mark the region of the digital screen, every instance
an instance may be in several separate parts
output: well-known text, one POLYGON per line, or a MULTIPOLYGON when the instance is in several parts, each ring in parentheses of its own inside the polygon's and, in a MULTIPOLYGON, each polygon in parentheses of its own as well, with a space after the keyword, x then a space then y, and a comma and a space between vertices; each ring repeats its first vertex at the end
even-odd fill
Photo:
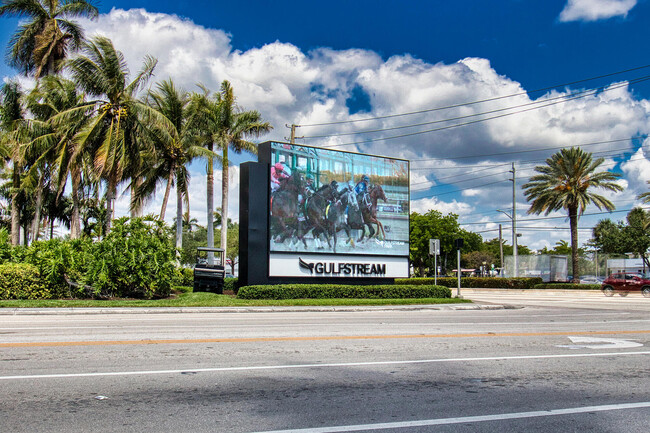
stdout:
POLYGON ((269 232, 270 252, 277 252, 409 256, 409 162, 404 160, 283 143, 272 142, 270 146, 270 205, 269 232))

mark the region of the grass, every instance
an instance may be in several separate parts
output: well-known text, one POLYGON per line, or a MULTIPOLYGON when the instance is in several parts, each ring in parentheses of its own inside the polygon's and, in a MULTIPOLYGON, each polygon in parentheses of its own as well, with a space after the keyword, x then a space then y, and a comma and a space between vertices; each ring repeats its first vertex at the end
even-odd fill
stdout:
POLYGON ((472 301, 454 298, 424 298, 402 299, 303 299, 281 300, 250 300, 238 299, 229 295, 221 295, 203 292, 198 293, 181 293, 177 297, 153 300, 142 300, 126 299, 104 300, 61 299, 51 300, 0 300, 0 308, 85 308, 124 307, 236 307, 263 306, 322 306, 401 305, 440 304, 465 303, 472 301))

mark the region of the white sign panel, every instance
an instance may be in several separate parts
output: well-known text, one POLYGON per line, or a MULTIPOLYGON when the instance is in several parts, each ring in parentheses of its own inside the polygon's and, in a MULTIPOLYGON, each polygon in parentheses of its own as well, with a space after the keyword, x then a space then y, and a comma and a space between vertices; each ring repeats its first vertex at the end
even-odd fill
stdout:
POLYGON ((269 266, 269 277, 334 277, 357 278, 408 278, 409 266, 408 258, 402 257, 379 257, 302 254, 271 254, 269 266))

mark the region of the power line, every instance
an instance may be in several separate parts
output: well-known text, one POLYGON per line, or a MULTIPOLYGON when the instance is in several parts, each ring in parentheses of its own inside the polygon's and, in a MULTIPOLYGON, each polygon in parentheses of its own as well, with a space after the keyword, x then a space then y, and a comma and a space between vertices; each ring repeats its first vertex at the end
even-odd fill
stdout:
MULTIPOLYGON (((627 212, 631 211, 633 209, 622 209, 624 210, 605 211, 601 212, 587 213, 580 215, 580 217, 585 216, 591 216, 616 213, 627 212)), ((518 219, 518 222, 524 223, 530 221, 540 221, 552 219, 564 218, 568 218, 568 216, 557 216, 553 217, 542 217, 538 218, 518 219)), ((473 225, 492 224, 507 223, 511 220, 502 220, 504 221, 481 222, 459 223, 459 225, 473 225)), ((641 209, 647 209, 643 207, 639 206, 641 209)))
MULTIPOLYGON (((437 188, 474 179, 477 179, 494 176, 508 173, 505 171, 501 171, 489 174, 482 176, 469 179, 460 180, 455 182, 448 182, 444 185, 436 185, 426 188, 411 188, 411 191, 423 191, 430 188, 437 188)), ((441 178, 436 178, 435 181, 452 179, 491 169, 496 169, 496 167, 510 164, 510 162, 493 166, 483 168, 479 170, 448 176, 441 178)), ((608 156, 622 156, 635 153, 637 151, 625 151, 629 148, 619 148, 596 152, 592 152, 592 154, 611 153, 613 154, 608 156), (618 152, 622 150, 625 152, 618 152)), ((529 166, 521 168, 521 163, 519 166, 521 171, 529 173, 533 173, 538 162, 546 160, 544 159, 527 161, 529 166)), ((411 184, 411 186, 418 185, 422 185, 428 183, 433 182, 434 180, 428 180, 411 184)), ((647 159, 644 157, 638 157, 640 158, 631 157, 626 162, 647 159)), ((423 170, 426 169, 435 170, 435 167, 429 167, 425 168, 418 168, 423 170)), ((463 166, 457 169, 462 170, 463 166)))
MULTIPOLYGON (((498 152, 487 154, 480 154, 459 156, 440 158, 428 158, 424 159, 410 160, 412 162, 447 160, 451 160, 473 158, 497 156, 509 155, 523 153, 539 152, 566 148, 566 145, 562 146, 557 146, 542 148, 511 151, 503 152, 498 152)), ((595 142, 581 144, 570 146, 573 147, 580 147, 614 143, 637 139, 645 139, 647 136, 641 135, 625 138, 599 141, 595 142)))
MULTIPOLYGON (((408 160, 413 163, 432 161, 441 161, 459 159, 509 155, 521 153, 532 153, 566 148, 567 144, 563 146, 558 146, 542 148, 493 153, 489 154, 477 154, 469 156, 450 157, 440 158, 430 158, 414 159, 408 160)), ((410 171, 419 170, 456 170, 477 167, 485 167, 488 162, 477 164, 458 165, 445 167, 411 167, 410 171)), ((570 147, 580 147, 621 142, 631 140, 644 140, 648 137, 645 135, 639 135, 626 138, 600 141, 573 145, 570 147)), ((543 159, 523 160, 518 162, 518 165, 546 161, 543 159)), ((601 153, 607 153, 612 151, 611 149, 606 151, 591 152, 592 154, 601 153)), ((508 165, 512 162, 506 162, 497 165, 508 165)), ((617 151, 622 149, 613 149, 617 151)), ((494 164, 489 167, 495 167, 494 164)))
MULTIPOLYGON (((386 141, 400 138, 404 138, 418 135, 461 127, 510 116, 555 105, 577 99, 580 99, 590 95, 583 95, 571 98, 568 98, 543 105, 533 107, 510 113, 506 113, 481 119, 431 129, 393 136, 370 139, 362 141, 336 144, 330 145, 323 145, 320 147, 331 149, 346 146, 361 144, 366 144, 379 141, 386 141)), ((613 87, 613 86, 603 90, 603 92, 613 90, 623 86, 613 87)), ((650 80, 650 75, 643 80, 650 80)))
MULTIPOLYGON (((533 101, 522 104, 476 113, 460 116, 407 125, 405 125, 369 130, 337 133, 325 135, 309 136, 301 137, 307 139, 324 138, 346 136, 375 133, 380 132, 390 131, 448 122, 465 119, 512 110, 524 107, 528 107, 537 105, 541 105, 550 101, 566 102, 563 100, 568 100, 579 99, 579 95, 588 96, 591 94, 596 94, 599 90, 606 91, 608 86, 602 86, 595 89, 584 90, 568 94, 542 100, 533 101)), ((612 90, 627 86, 627 83, 615 86, 610 86, 612 90)), ((644 80, 650 79, 650 76, 645 76, 644 80)))
POLYGON ((641 66, 624 70, 570 82, 528 91, 520 92, 513 94, 500 96, 481 100, 458 104, 397 114, 371 117, 362 119, 357 119, 342 121, 327 122, 310 124, 296 125, 302 127, 326 126, 333 125, 363 122, 382 119, 392 118, 443 110, 493 101, 545 91, 567 86, 622 74, 648 68, 650 65, 641 66))

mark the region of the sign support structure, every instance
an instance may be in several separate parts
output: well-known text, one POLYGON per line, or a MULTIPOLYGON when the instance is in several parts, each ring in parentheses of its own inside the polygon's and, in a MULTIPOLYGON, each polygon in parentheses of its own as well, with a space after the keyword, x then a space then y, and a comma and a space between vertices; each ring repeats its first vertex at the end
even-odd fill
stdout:
POLYGON ((429 254, 434 256, 434 284, 437 285, 437 257, 440 253, 440 240, 438 239, 430 239, 429 242, 429 254))

